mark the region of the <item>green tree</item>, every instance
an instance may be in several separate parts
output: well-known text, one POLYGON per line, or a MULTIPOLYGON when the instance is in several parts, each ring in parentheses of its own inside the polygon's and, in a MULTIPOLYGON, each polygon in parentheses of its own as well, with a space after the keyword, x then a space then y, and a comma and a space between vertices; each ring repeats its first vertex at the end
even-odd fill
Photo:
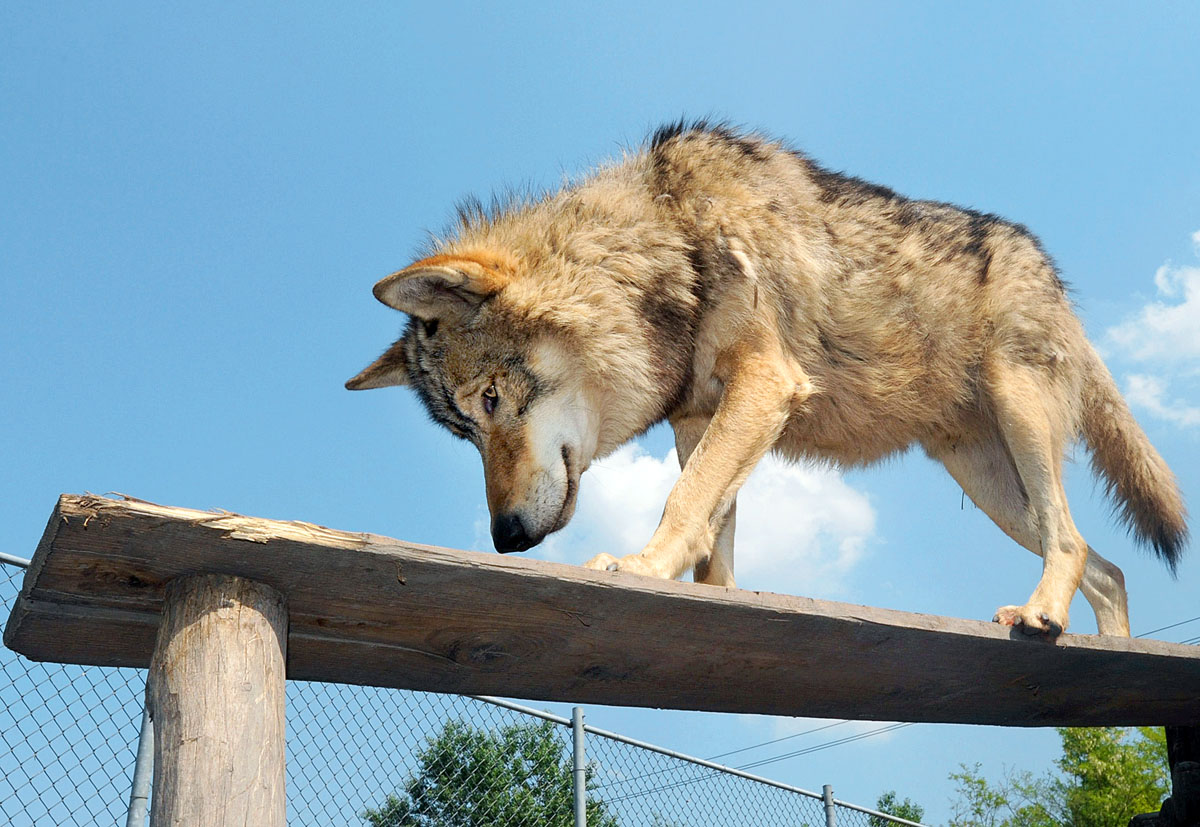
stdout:
POLYGON ((951 827, 1126 827, 1132 815, 1156 811, 1170 790, 1164 731, 1156 728, 1142 727, 1133 730, 1122 728, 1058 728, 1063 754, 1055 763, 1059 771, 1036 776, 1028 772, 1008 772, 1000 782, 990 783, 981 776, 979 764, 949 775, 957 784, 958 799, 954 804, 951 827))
MULTIPOLYGON (((905 797, 902 802, 898 801, 896 791, 886 791, 877 798, 875 809, 883 813, 919 823, 924 816, 924 808, 905 797)), ((892 823, 877 816, 870 816, 868 820, 871 827, 888 827, 892 823)))
MULTIPOLYGON (((571 827, 574 821, 572 763, 552 723, 507 726, 495 731, 480 730, 453 720, 418 753, 418 770, 405 782, 402 794, 390 794, 380 806, 361 814, 371 827, 571 827)), ((586 806, 588 824, 603 827, 618 827, 603 802, 589 795, 586 806)))
POLYGON ((1157 810, 1170 791, 1165 732, 1162 728, 1139 727, 1134 735, 1129 730, 1113 728, 1059 729, 1063 745, 1063 757, 1056 763, 1067 779, 1058 789, 1074 825, 1126 825, 1133 815, 1157 810))
POLYGON ((949 774, 957 784, 958 799, 954 802, 949 827, 1060 827, 1064 823, 1047 812, 1043 802, 1052 798, 1046 779, 1038 779, 1029 774, 1008 773, 1001 782, 991 785, 980 773, 980 764, 976 763, 972 768, 961 764, 959 772, 949 774))

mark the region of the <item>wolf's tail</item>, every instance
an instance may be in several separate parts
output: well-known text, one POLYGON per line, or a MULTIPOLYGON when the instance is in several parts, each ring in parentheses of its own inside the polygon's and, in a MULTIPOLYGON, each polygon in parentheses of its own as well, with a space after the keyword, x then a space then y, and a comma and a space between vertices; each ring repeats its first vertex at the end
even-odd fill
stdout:
POLYGON ((1091 450, 1093 471, 1105 481, 1108 495, 1115 501, 1116 512, 1138 541, 1153 548, 1174 575, 1188 537, 1186 509, 1174 475, 1134 419, 1108 370, 1095 352, 1090 352, 1092 362, 1088 367, 1082 398, 1082 431, 1091 450))

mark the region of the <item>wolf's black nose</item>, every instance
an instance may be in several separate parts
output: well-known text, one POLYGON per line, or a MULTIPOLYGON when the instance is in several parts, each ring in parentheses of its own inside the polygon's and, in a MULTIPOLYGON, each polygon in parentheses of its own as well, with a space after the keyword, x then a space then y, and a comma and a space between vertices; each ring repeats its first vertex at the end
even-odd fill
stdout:
POLYGON ((501 514, 494 518, 492 524, 492 533, 494 544, 497 550, 502 553, 518 552, 526 550, 536 544, 528 535, 524 526, 519 516, 515 514, 501 514))

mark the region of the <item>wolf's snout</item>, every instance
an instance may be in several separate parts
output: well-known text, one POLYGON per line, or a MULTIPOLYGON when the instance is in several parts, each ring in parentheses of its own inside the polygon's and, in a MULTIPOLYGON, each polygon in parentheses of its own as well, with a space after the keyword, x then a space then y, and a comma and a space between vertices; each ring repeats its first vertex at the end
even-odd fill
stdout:
POLYGON ((492 520, 492 534, 495 547, 501 553, 522 552, 537 544, 538 540, 530 537, 519 515, 515 514, 499 514, 492 520))

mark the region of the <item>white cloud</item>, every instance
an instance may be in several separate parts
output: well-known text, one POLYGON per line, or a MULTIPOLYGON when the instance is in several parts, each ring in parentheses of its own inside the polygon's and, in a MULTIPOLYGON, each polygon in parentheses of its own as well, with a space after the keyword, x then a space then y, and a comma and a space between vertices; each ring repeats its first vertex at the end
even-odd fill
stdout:
MULTIPOLYGON (((1167 387, 1173 382, 1182 379, 1190 385, 1195 378, 1200 357, 1200 267, 1175 265, 1168 262, 1157 269, 1154 278, 1157 296, 1124 322, 1108 329, 1105 336, 1108 354, 1117 360, 1136 363, 1150 369, 1153 373, 1138 373, 1125 376, 1126 395, 1131 405, 1161 419, 1182 427, 1200 427, 1200 409, 1181 400, 1167 398, 1167 387)), ((1200 230, 1191 235, 1196 254, 1200 257, 1200 230)))
POLYGON ((1200 268, 1164 265, 1157 270, 1154 279, 1160 300, 1147 303, 1136 316, 1110 329, 1107 333, 1108 340, 1126 357, 1136 361, 1160 360, 1167 362, 1181 362, 1200 358, 1200 268))
MULTIPOLYGON (((819 597, 837 596, 843 591, 846 576, 863 556, 865 545, 874 532, 875 512, 864 494, 848 486, 840 474, 829 468, 790 463, 768 456, 759 465, 739 494, 735 550, 735 571, 739 587, 819 597)), ((638 552, 653 534, 667 496, 679 472, 674 450, 661 458, 649 455, 638 444, 629 444, 591 467, 582 480, 576 516, 565 530, 549 538, 541 556, 577 564, 602 551, 618 556, 638 552)))
POLYGON ((1177 400, 1166 400, 1167 382, 1160 377, 1141 374, 1133 374, 1126 377, 1125 396, 1131 405, 1142 408, 1158 418, 1186 427, 1200 426, 1200 408, 1187 405, 1177 400))

